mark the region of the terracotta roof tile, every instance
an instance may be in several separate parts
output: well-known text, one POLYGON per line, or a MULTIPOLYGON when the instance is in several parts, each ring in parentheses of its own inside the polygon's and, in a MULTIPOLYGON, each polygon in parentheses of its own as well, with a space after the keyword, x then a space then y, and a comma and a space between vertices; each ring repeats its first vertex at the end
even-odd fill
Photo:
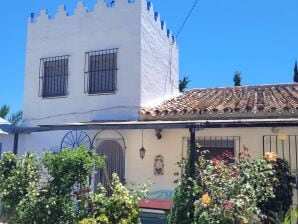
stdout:
POLYGON ((140 120, 178 120, 201 119, 224 119, 247 118, 298 117, 298 84, 281 84, 279 85, 245 86, 241 87, 214 88, 210 89, 194 89, 181 94, 179 96, 166 100, 159 104, 148 107, 143 107, 140 112, 140 120))

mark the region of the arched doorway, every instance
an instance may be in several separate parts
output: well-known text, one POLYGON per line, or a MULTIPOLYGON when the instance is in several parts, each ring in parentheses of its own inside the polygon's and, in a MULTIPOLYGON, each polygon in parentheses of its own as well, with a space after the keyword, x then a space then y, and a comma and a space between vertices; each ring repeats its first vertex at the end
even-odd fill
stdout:
POLYGON ((102 171, 97 170, 96 174, 95 172, 94 184, 95 190, 99 183, 102 183, 103 185, 107 190, 108 194, 112 193, 111 192, 110 187, 110 182, 112 178, 112 173, 117 173, 122 183, 123 182, 125 181, 125 152, 123 148, 119 142, 115 140, 103 140, 96 149, 96 153, 100 155, 102 155, 106 157, 106 169, 102 171))

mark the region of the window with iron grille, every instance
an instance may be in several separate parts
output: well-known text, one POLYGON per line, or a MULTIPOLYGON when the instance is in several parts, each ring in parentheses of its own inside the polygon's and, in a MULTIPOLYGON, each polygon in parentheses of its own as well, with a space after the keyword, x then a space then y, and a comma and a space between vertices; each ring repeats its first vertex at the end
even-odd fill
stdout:
POLYGON ((68 83, 68 62, 69 56, 57 56, 59 57, 42 58, 40 64, 40 76, 39 91, 39 95, 44 98, 59 97, 65 96, 67 95, 68 83))
POLYGON ((109 50, 104 50, 89 52, 86 53, 85 60, 85 92, 89 94, 104 94, 115 93, 117 86, 117 55, 118 49, 107 49, 109 50))
POLYGON ((235 156, 239 154, 240 150, 240 137, 238 136, 221 136, 219 137, 200 137, 196 139, 196 143, 199 148, 197 152, 197 157, 199 157, 204 151, 208 151, 208 153, 203 155, 208 159, 217 159, 221 160, 224 159, 232 162, 232 161, 235 156))
POLYGON ((278 156, 280 158, 287 160, 292 171, 297 172, 298 172, 298 135, 285 135, 281 136, 277 135, 264 135, 263 138, 263 154, 264 156, 266 152, 275 152, 278 156))

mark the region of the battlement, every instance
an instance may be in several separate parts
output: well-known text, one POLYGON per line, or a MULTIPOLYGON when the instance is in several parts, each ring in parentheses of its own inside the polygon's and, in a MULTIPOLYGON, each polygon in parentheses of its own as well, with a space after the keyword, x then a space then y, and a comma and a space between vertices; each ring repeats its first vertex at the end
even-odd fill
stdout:
POLYGON ((60 5, 57 11, 53 17, 51 17, 46 9, 42 9, 38 15, 32 12, 29 20, 29 24, 48 25, 46 24, 56 22, 60 23, 67 22, 71 18, 79 18, 90 17, 98 15, 105 15, 110 12, 111 14, 115 15, 115 11, 119 11, 119 16, 122 16, 121 12, 127 13, 131 10, 136 10, 140 9, 145 13, 149 13, 150 17, 155 21, 157 26, 161 29, 173 44, 175 43, 175 38, 170 29, 167 29, 166 22, 162 20, 159 13, 154 11, 153 3, 146 0, 114 0, 107 2, 103 0, 98 0, 94 7, 92 11, 88 10, 88 9, 83 1, 79 1, 76 7, 72 13, 68 12, 65 5, 60 5))

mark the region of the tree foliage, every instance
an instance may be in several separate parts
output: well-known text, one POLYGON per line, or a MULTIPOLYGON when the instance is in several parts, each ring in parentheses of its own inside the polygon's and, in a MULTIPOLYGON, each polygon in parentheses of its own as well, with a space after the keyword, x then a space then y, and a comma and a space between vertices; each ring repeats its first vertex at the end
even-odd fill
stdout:
POLYGON ((6 118, 9 113, 10 110, 8 105, 3 105, 2 107, 1 105, 0 112, 0 117, 4 119, 6 118))
POLYGON ((297 61, 295 62, 294 71, 294 82, 298 82, 298 68, 297 61))
POLYGON ((241 81, 242 77, 241 76, 241 72, 236 71, 234 74, 233 78, 234 84, 234 86, 241 86, 241 81))
POLYGON ((180 92, 184 92, 188 87, 188 85, 191 81, 188 77, 184 76, 182 80, 179 80, 179 90, 180 92))
POLYGON ((18 111, 16 112, 11 114, 9 118, 8 119, 9 122, 15 125, 19 125, 20 124, 22 120, 23 113, 22 111, 18 111))
POLYGON ((13 113, 8 117, 10 111, 10 107, 7 105, 3 105, 0 109, 0 117, 4 119, 8 119, 9 122, 15 125, 19 125, 22 120, 22 115, 23 115, 22 111, 18 111, 14 113, 13 113))

